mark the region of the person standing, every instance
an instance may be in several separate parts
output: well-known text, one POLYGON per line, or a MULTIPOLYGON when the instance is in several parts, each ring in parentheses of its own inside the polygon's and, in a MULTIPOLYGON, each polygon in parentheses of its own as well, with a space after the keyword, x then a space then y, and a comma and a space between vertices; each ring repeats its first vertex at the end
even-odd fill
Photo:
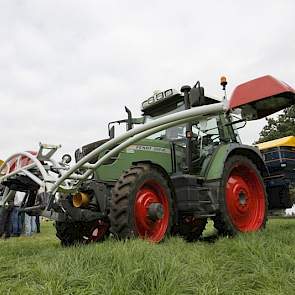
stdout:
POLYGON ((2 235, 5 239, 10 238, 11 234, 11 221, 10 223, 11 218, 11 214, 13 206, 12 202, 1 208, 0 233, 0 237, 2 237, 2 235))
MULTIPOLYGON (((0 237, 4 236, 5 239, 9 238, 11 234, 11 216, 13 205, 13 197, 10 201, 4 204, 3 205, 0 209, 1 209, 0 216, 0 237)), ((2 199, 4 191, 4 188, 1 184, 1 190, 0 199, 2 199)))
POLYGON ((22 227, 22 220, 21 216, 20 207, 25 196, 25 193, 19 191, 15 193, 14 204, 12 211, 11 218, 11 235, 15 237, 19 237, 21 235, 22 227))
POLYGON ((35 217, 36 228, 36 232, 39 233, 40 233, 40 216, 38 213, 35 217))
POLYGON ((24 234, 27 236, 31 236, 35 231, 36 233, 36 225, 35 216, 30 216, 29 214, 25 213, 24 224, 24 234))

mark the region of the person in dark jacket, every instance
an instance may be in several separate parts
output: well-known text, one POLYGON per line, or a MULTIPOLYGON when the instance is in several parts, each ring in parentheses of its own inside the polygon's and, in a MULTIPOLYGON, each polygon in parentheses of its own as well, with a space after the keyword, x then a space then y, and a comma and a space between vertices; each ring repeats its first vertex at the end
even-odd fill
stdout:
POLYGON ((36 228, 36 232, 39 233, 40 233, 40 217, 38 213, 35 217, 36 228))
POLYGON ((13 205, 13 203, 10 203, 0 208, 0 237, 9 238, 11 234, 11 216, 13 205))
MULTIPOLYGON (((13 199, 8 202, 4 204, 0 208, 0 237, 9 238, 11 234, 11 215, 13 207, 13 199)), ((4 191, 4 186, 0 184, 0 199, 1 201, 4 191)))

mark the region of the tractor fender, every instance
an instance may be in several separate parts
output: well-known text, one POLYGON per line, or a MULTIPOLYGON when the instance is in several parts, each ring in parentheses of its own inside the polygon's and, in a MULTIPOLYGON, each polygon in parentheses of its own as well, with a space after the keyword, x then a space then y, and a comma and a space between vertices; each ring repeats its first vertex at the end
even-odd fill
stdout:
POLYGON ((165 169, 165 168, 160 165, 155 163, 151 161, 140 161, 138 162, 134 162, 131 164, 138 164, 142 163, 151 165, 152 166, 158 170, 164 177, 167 181, 169 189, 170 187, 171 193, 171 197, 173 201, 174 215, 176 215, 176 210, 174 200, 175 202, 176 196, 175 188, 170 177, 168 173, 165 169))
POLYGON ((256 147, 235 143, 231 143, 225 144, 219 146, 213 154, 208 165, 205 170, 203 175, 206 181, 210 181, 217 180, 221 179, 223 172, 225 163, 228 158, 234 155, 241 155, 246 157, 250 159, 257 167, 261 174, 263 178, 269 176, 269 172, 259 151, 256 147))
POLYGON ((140 161, 138 162, 132 162, 133 165, 140 164, 148 164, 152 166, 158 170, 166 179, 168 183, 169 188, 171 189, 172 197, 173 198, 175 194, 174 187, 172 183, 171 179, 168 173, 165 169, 165 168, 160 165, 155 163, 151 161, 140 161))

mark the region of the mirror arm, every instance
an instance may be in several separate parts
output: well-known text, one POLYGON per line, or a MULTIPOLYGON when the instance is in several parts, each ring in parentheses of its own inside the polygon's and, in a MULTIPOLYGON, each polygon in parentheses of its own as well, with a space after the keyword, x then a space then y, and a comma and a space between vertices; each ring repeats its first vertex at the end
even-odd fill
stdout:
POLYGON ((224 126, 228 126, 239 123, 244 122, 245 122, 246 125, 247 121, 244 119, 239 119, 239 120, 231 122, 229 122, 225 124, 224 125, 224 126))

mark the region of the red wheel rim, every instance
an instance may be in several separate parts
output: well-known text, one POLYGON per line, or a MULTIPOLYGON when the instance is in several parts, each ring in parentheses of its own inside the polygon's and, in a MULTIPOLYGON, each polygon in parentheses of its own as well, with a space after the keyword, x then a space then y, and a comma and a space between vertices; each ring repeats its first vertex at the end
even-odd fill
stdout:
POLYGON ((147 239, 153 242, 157 242, 161 241, 164 237, 168 227, 169 223, 170 214, 169 209, 169 204, 167 196, 162 186, 157 182, 153 180, 148 180, 141 186, 136 196, 135 201, 134 208, 135 224, 137 231, 138 235, 142 238, 147 239), (163 214, 162 218, 155 220, 151 219, 148 214, 148 210, 149 206, 154 203, 161 204, 163 210, 163 214))
POLYGON ((263 184, 255 171, 246 165, 237 165, 230 173, 226 186, 226 202, 229 215, 234 226, 241 232, 250 232, 260 229, 264 221, 265 215, 265 194, 263 184))

